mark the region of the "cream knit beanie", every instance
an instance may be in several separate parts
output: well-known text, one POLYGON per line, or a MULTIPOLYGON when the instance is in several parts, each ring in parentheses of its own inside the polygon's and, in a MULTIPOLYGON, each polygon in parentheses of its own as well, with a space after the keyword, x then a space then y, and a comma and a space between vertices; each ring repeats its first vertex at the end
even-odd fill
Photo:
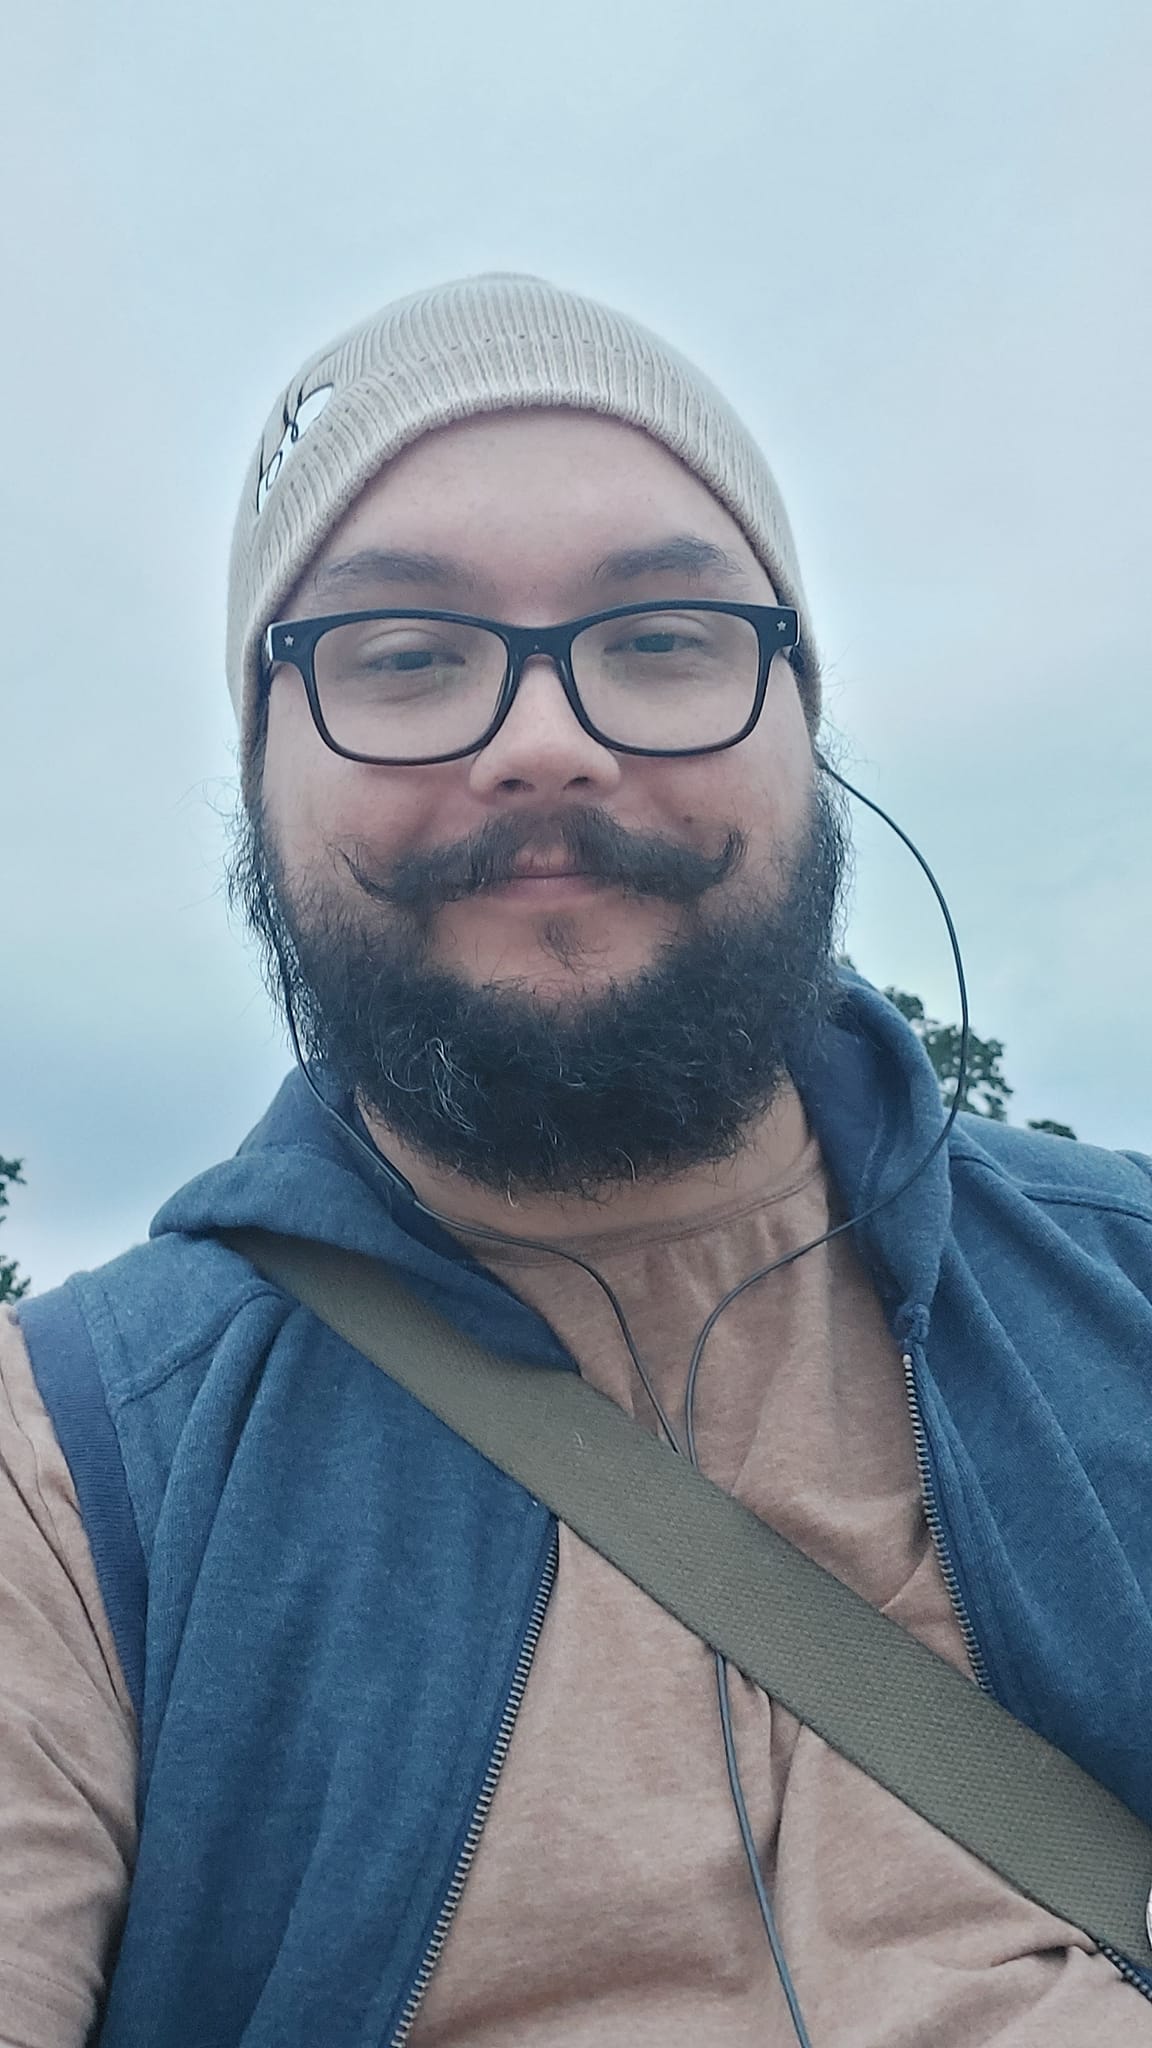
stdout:
POLYGON ((732 514, 772 579, 778 598, 801 612, 801 644, 792 660, 812 733, 820 717, 819 671, 789 522, 771 472, 758 447, 722 396, 698 370, 651 332, 618 312, 532 277, 494 274, 444 284, 391 304, 309 359, 278 401, 248 471, 233 536, 228 601, 227 674, 247 759, 261 690, 262 637, 319 547, 367 483, 398 452, 427 431, 473 415, 507 409, 566 406, 608 415, 649 432, 697 475, 732 514))

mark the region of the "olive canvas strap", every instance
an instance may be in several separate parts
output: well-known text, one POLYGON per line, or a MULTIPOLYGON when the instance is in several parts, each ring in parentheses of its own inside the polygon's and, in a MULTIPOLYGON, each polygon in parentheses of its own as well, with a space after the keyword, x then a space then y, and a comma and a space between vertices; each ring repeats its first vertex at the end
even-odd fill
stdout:
POLYGON ((263 1275, 288 1292, 532 1495, 671 1614, 840 1753, 1031 1899, 1145 1970, 1152 1970, 1148 1907, 1152 1875, 1152 1830, 1067 1756, 1022 1724, 957 1670, 828 1573, 573 1373, 536 1369, 492 1355, 419 1300, 380 1262, 307 1240, 251 1229, 219 1233, 263 1275))

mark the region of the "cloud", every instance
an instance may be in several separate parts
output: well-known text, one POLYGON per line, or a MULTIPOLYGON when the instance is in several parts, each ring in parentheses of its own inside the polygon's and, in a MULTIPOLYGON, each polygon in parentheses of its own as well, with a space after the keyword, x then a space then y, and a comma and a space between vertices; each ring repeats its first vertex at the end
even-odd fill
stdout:
MULTIPOLYGON (((1145 839, 1152 743, 1144 650, 1149 508, 1143 404, 1149 313, 1144 207, 1152 156, 1144 105, 1152 18, 1143 4, 943 10, 824 3, 784 12, 731 0, 711 13, 653 1, 553 18, 524 1, 403 16, 355 0, 324 23, 293 0, 158 15, 132 0, 96 12, 71 1, 18 17, 9 38, 6 121, 23 197, 4 219, 6 284, 21 316, 4 331, 6 519, 4 899, 7 976, 0 1016, 0 1150, 28 1160, 5 1245, 45 1282, 137 1235, 169 1187, 239 1141, 283 1069, 278 1036, 217 899, 219 797, 234 772, 222 664, 224 567, 233 500, 271 401, 300 358, 376 304, 438 277, 489 268, 529 268, 619 301, 700 359, 761 435, 790 501, 830 674, 830 700, 870 792, 887 802, 937 867, 961 926, 978 1029, 1005 1038, 1017 1114, 1054 1115, 1104 1143, 1152 1146, 1142 1022, 1152 1008, 1145 839)), ((855 944, 864 971, 921 991, 937 1014, 955 1014, 942 926, 913 864, 866 827, 855 944)))

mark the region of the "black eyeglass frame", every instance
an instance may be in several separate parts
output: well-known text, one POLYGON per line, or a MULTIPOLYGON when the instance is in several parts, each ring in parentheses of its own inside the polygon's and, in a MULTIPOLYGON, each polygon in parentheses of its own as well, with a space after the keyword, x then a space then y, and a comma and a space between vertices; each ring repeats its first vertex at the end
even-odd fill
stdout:
POLYGON ((795 608, 679 598, 616 607, 549 627, 522 627, 453 611, 394 608, 346 613, 274 623, 267 628, 265 639, 266 687, 276 666, 294 666, 301 675, 314 724, 323 742, 338 756, 370 765, 411 767, 442 764, 478 753, 493 740, 512 708, 527 660, 541 654, 552 660, 573 715, 585 733, 614 752, 645 757, 681 758, 722 752, 746 739, 759 721, 765 700, 773 655, 793 653, 799 644, 799 615, 795 608), (326 727, 315 674, 315 648, 325 633, 335 627, 380 619, 420 618, 486 629, 504 642, 507 658, 505 676, 490 725, 475 742, 450 752, 427 757, 388 757, 354 751, 339 744, 326 727), (613 619, 666 610, 722 612, 745 620, 756 628, 759 650, 759 665, 753 707, 743 727, 729 739, 700 747, 668 749, 643 747, 615 741, 593 724, 581 700, 572 669, 572 642, 583 630, 613 619))

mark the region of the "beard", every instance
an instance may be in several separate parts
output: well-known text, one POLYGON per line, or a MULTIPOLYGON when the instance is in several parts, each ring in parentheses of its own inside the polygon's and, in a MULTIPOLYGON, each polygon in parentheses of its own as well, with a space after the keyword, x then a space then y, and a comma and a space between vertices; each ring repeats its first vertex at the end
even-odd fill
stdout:
MULTIPOLYGON (((239 815, 229 880, 231 898, 261 943, 270 990, 294 1026, 305 1053, 341 1091, 427 1160, 486 1190, 602 1199, 623 1182, 666 1178, 733 1157, 841 1000, 835 949, 851 849, 843 803, 828 777, 812 784, 804 831, 765 881, 746 877, 746 840, 734 831, 716 856, 625 829, 591 808, 494 819, 470 840, 375 868, 364 853, 336 852, 346 878, 330 870, 288 880, 258 793, 239 815), (620 891, 679 905, 683 917, 647 967, 584 997, 544 1000, 527 983, 477 984, 434 959, 434 919, 444 905, 512 878, 515 858, 533 844, 562 847, 577 866, 620 891)), ((546 948, 569 968, 579 965, 574 921, 554 915, 540 934, 546 948)))

